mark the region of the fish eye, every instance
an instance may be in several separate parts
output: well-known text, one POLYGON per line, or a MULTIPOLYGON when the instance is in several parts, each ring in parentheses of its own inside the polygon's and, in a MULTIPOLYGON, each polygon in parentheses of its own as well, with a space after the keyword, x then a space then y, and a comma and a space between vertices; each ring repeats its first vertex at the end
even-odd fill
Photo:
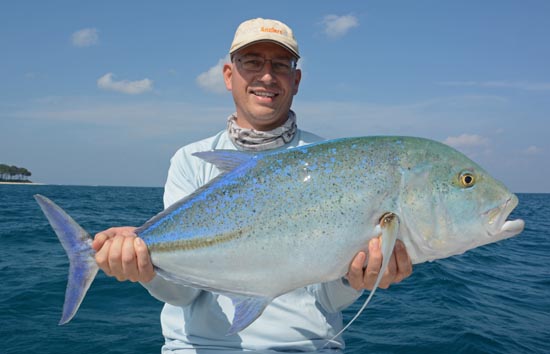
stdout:
POLYGON ((471 172, 467 171, 466 172, 462 172, 459 177, 460 183, 463 187, 468 188, 472 187, 475 183, 476 181, 475 177, 471 172))

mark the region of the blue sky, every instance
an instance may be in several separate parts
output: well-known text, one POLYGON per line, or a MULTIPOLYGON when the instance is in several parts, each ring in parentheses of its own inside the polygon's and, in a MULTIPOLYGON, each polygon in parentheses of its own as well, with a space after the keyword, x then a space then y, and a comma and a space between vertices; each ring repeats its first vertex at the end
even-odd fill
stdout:
POLYGON ((245 19, 256 17, 277 18, 292 26, 300 44, 303 78, 294 106, 300 126, 328 138, 363 135, 415 135, 443 141, 463 151, 516 192, 550 192, 550 2, 542 0, 508 1, 282 1, 272 2, 230 1, 88 1, 18 1, 0 3, 0 162, 29 168, 33 181, 56 184, 163 186, 170 157, 180 146, 223 130, 227 116, 234 111, 232 97, 223 87, 220 64, 224 60, 237 25, 245 19))

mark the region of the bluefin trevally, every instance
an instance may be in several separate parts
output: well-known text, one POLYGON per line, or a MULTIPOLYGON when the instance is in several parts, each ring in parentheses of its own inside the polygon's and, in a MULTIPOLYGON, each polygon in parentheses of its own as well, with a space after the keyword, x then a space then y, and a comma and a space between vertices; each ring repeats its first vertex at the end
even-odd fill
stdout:
MULTIPOLYGON (((228 333, 235 333, 245 328, 257 318, 274 298, 305 285, 331 281, 345 276, 352 258, 360 251, 367 251, 368 240, 381 235, 383 259, 380 275, 363 309, 371 298, 387 265, 396 239, 403 240, 413 264, 452 256, 476 247, 517 235, 525 227, 522 220, 507 221, 508 216, 518 203, 517 197, 474 162, 449 146, 424 138, 379 136, 336 139, 286 150, 255 154, 236 151, 211 151, 196 153, 196 157, 212 163, 225 172, 195 192, 156 215, 135 231, 145 241, 157 274, 171 281, 229 296, 235 305, 235 314, 228 333)), ((44 196, 36 195, 36 199, 62 243, 70 259, 70 269, 61 324, 70 321, 75 314, 98 270, 91 245, 91 236, 58 206, 44 196)))

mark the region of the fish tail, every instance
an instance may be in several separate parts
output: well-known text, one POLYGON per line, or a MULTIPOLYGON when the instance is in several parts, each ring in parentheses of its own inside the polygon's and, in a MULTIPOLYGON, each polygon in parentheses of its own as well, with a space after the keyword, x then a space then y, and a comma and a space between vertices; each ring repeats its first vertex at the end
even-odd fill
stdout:
POLYGON ((34 196, 58 237, 69 258, 70 263, 68 279, 62 316, 59 325, 65 324, 73 318, 86 294, 99 269, 95 261, 95 252, 92 247, 92 237, 79 225, 62 209, 46 197, 38 194, 34 196))

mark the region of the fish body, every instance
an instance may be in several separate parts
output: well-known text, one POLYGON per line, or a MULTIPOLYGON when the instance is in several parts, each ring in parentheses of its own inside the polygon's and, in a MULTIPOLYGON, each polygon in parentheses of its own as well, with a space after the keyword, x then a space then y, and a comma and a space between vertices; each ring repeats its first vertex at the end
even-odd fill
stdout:
MULTIPOLYGON (((446 145, 428 139, 409 137, 357 137, 332 140, 291 149, 254 155, 235 151, 216 151, 196 153, 196 157, 213 163, 225 172, 200 189, 155 216, 135 231, 148 246, 157 274, 172 281, 232 297, 236 310, 230 333, 238 332, 254 321, 275 297, 306 285, 334 280, 345 275, 354 256, 360 251, 366 251, 370 239, 382 235, 383 267, 387 266, 396 238, 403 241, 414 264, 462 253, 469 249, 516 235, 523 230, 523 220, 505 221, 518 202, 517 197, 470 159, 446 145)), ((83 258, 93 258, 93 251, 81 245, 87 242, 82 230, 58 207, 45 197, 37 196, 38 201, 62 242, 85 250, 83 258)), ((71 291, 70 278, 63 317, 66 323, 74 314, 80 303, 69 299, 83 297, 81 284, 71 291), (69 296, 69 292, 77 292, 78 296, 69 296)))

